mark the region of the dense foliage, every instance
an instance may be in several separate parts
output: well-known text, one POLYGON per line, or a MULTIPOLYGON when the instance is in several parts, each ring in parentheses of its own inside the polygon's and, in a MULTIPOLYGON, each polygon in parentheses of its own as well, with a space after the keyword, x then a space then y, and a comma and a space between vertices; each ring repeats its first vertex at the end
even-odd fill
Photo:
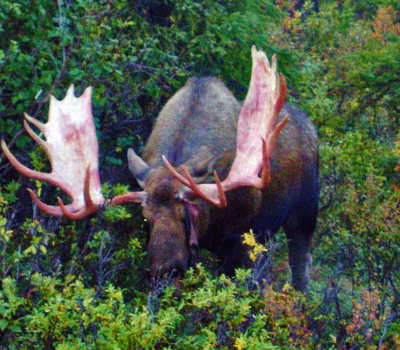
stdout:
POLYGON ((200 265, 186 274, 179 298, 171 286, 159 286, 150 293, 146 278, 145 234, 140 209, 135 206, 107 208, 95 218, 72 222, 43 215, 32 205, 24 188, 31 187, 47 202, 54 202, 58 190, 17 175, 1 154, 0 208, 0 345, 6 349, 144 349, 161 348, 194 349, 327 349, 389 349, 400 348, 400 7, 395 0, 371 0, 360 2, 329 0, 313 1, 268 0, 214 1, 180 0, 176 1, 84 0, 1 0, 0 14, 0 133, 20 160, 39 170, 49 169, 45 154, 21 130, 22 112, 45 121, 50 93, 61 99, 72 82, 80 92, 88 85, 94 86, 93 107, 100 145, 102 177, 105 195, 111 196, 135 187, 126 170, 125 156, 128 146, 140 151, 163 104, 192 75, 219 75, 240 99, 245 96, 250 72, 250 45, 255 44, 270 55, 277 53, 280 69, 288 80, 291 102, 299 105, 309 114, 319 131, 321 195, 319 223, 314 238, 312 283, 306 297, 291 289, 284 235, 279 234, 263 249, 253 243, 250 233, 244 237, 256 262, 251 270, 238 269, 233 278, 215 274, 213 258, 205 254, 200 265))

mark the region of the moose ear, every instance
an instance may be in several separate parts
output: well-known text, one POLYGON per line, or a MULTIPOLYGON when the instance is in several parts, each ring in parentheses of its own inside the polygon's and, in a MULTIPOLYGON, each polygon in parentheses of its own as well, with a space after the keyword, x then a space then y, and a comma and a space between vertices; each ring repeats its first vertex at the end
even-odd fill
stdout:
POLYGON ((143 188, 144 182, 151 168, 145 161, 136 154, 132 148, 129 148, 127 154, 128 161, 128 165, 129 169, 141 187, 143 188))

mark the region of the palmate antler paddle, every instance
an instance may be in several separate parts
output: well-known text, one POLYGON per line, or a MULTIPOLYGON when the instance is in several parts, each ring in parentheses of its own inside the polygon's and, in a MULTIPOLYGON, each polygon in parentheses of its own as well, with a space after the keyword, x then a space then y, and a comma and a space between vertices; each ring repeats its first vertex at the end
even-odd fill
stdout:
POLYGON ((12 154, 2 139, 1 146, 5 154, 11 163, 19 172, 33 179, 44 181, 60 188, 72 198, 72 203, 65 206, 58 197, 58 206, 47 205, 40 200, 32 190, 28 189, 31 196, 41 210, 49 215, 58 216, 64 215, 73 220, 82 218, 95 212, 107 202, 112 205, 122 204, 128 202, 141 202, 145 197, 145 192, 131 192, 106 201, 101 192, 101 188, 98 167, 98 145, 93 117, 91 111, 91 87, 87 88, 80 98, 74 97, 74 87, 71 85, 64 99, 60 102, 51 95, 48 122, 44 124, 25 114, 24 126, 29 135, 44 149, 50 161, 52 172, 48 173, 39 172, 28 168, 19 162, 12 154), (41 139, 31 128, 28 121, 42 131, 46 140, 41 139))
POLYGON ((283 76, 277 73, 276 57, 272 56, 272 65, 268 60, 264 52, 258 51, 252 46, 252 58, 253 62, 252 73, 249 89, 238 120, 237 143, 236 155, 230 171, 226 179, 222 183, 214 172, 215 184, 196 184, 185 167, 181 167, 185 177, 178 173, 163 156, 163 161, 172 174, 196 195, 221 208, 227 207, 225 192, 241 186, 252 186, 260 189, 266 186, 270 181, 270 158, 273 148, 280 133, 287 121, 287 117, 277 123, 278 116, 284 102, 286 94, 286 82, 283 76))

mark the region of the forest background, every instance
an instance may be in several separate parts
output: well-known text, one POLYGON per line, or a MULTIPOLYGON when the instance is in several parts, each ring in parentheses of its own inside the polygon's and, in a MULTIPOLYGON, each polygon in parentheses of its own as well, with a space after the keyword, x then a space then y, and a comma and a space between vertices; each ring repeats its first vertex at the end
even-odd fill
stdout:
POLYGON ((288 81, 289 101, 305 110, 318 129, 320 140, 320 215, 313 243, 313 268, 310 289, 306 297, 291 289, 284 235, 279 234, 267 244, 265 265, 258 258, 252 270, 238 269, 233 278, 215 274, 213 258, 204 253, 203 263, 186 273, 180 298, 175 297, 171 286, 160 286, 150 293, 146 277, 146 242, 143 219, 137 206, 107 208, 94 218, 73 222, 40 214, 27 195, 26 186, 34 189, 45 202, 54 202, 58 191, 51 187, 18 175, 2 154, 0 166, 0 344, 3 349, 368 349, 400 349, 400 3, 394 0, 347 1, 343 0, 300 1, 278 0, 180 0, 176 1, 82 0, 1 0, 0 10, 0 132, 15 155, 25 164, 39 170, 50 169, 45 154, 22 130, 23 112, 46 122, 50 94, 62 99, 73 82, 78 95, 89 85, 94 86, 93 109, 100 146, 100 167, 104 193, 109 196, 137 187, 126 168, 126 148, 142 149, 158 113, 167 100, 193 75, 211 75, 220 77, 239 99, 247 93, 251 62, 250 47, 254 44, 270 56, 276 52, 280 70, 288 81))

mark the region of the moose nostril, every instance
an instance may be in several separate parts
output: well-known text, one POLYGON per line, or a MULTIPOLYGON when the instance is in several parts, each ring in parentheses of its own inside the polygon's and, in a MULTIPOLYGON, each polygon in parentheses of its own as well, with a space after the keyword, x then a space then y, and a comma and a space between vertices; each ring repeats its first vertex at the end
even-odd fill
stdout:
POLYGON ((170 274, 172 278, 182 278, 186 270, 182 264, 176 264, 172 269, 170 274))
POLYGON ((183 277, 184 274, 187 269, 187 264, 181 261, 176 261, 169 264, 163 265, 151 266, 148 270, 148 275, 151 279, 152 278, 170 279, 179 277, 179 278, 183 277))

